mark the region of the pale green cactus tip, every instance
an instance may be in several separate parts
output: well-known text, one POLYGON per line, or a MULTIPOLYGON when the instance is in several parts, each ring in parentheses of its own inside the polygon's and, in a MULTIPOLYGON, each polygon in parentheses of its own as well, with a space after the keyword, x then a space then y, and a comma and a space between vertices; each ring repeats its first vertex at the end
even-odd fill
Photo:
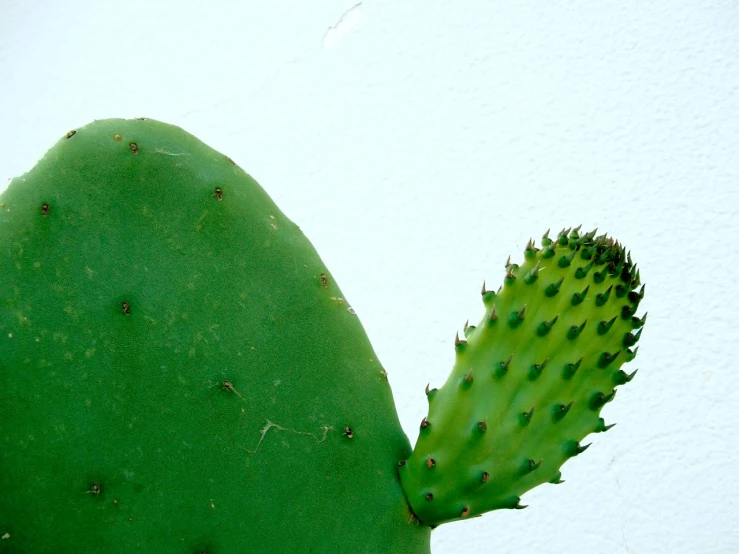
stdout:
POLYGON ((581 443, 588 434, 610 430, 599 412, 634 375, 621 367, 633 359, 646 317, 635 314, 645 292, 630 254, 611 238, 574 228, 526 245, 522 264, 507 262, 502 287, 495 292, 482 285, 483 318, 455 338, 456 362, 448 380, 440 389, 426 389, 429 407, 413 451, 399 423, 387 377, 354 311, 311 244, 254 180, 230 160, 179 128, 152 120, 101 120, 66 134, 29 173, 13 181, 0 198, 0 350, 0 550, 11 552, 74 551, 229 552, 429 552, 431 527, 501 508, 522 508, 521 495, 541 483, 562 483, 560 466, 589 446, 581 443))
POLYGON ((427 391, 429 414, 422 420, 418 441, 410 458, 401 465, 399 473, 410 504, 420 521, 432 526, 502 508, 521 508, 521 495, 541 483, 561 483, 560 467, 570 458, 587 449, 580 442, 590 433, 611 429, 599 415, 604 405, 613 399, 617 386, 633 379, 620 368, 637 354, 632 348, 639 339, 646 317, 635 316, 644 292, 639 273, 625 249, 615 241, 595 232, 580 234, 580 227, 561 231, 554 241, 545 233, 540 249, 531 240, 526 247, 522 265, 507 262, 504 284, 498 293, 482 289, 485 314, 478 326, 465 325, 464 338, 455 337, 456 363, 444 387, 427 391))

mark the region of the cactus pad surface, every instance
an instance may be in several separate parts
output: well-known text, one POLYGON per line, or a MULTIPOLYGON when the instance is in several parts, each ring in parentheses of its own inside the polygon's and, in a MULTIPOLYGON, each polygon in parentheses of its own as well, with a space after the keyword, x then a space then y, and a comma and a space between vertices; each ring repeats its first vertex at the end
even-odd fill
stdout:
POLYGON ((429 552, 429 530, 414 521, 398 480, 397 461, 410 455, 410 446, 399 425, 387 377, 351 307, 310 243, 253 179, 230 160, 179 128, 153 120, 101 120, 66 134, 30 172, 13 180, 0 198, 0 534, 1 552, 125 552, 221 554, 251 552, 429 552))

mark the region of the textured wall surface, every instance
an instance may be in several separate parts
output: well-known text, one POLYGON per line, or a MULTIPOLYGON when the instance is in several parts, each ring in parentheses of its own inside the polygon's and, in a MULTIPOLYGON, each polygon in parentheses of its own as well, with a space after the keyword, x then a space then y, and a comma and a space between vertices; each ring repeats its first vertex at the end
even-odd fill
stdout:
POLYGON ((610 232, 630 248, 647 284, 648 321, 636 362, 640 374, 604 411, 605 420, 620 424, 563 468, 565 485, 542 487, 523 497, 528 510, 499 512, 434 530, 432 542, 436 554, 508 552, 739 553, 739 348, 737 283, 739 220, 739 4, 733 1, 547 2, 353 0, 208 2, 78 0, 74 2, 0 0, 0 183, 27 170, 63 132, 97 118, 147 116, 177 124, 233 158, 255 176, 315 244, 363 322, 389 375, 403 424, 413 443, 426 408, 423 387, 442 385, 452 364, 454 333, 481 316, 480 285, 501 283, 508 254, 520 259, 528 237, 577 224, 610 232))

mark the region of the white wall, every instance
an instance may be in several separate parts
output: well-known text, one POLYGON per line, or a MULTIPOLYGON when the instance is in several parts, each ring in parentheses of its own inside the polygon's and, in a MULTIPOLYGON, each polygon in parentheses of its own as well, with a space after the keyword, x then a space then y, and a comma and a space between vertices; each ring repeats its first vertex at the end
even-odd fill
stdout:
POLYGON ((452 365, 454 332, 483 314, 478 292, 482 282, 500 283, 507 254, 520 257, 529 236, 581 223, 613 234, 630 248, 647 284, 648 321, 636 362, 639 375, 603 413, 620 424, 564 468, 566 485, 536 489, 523 499, 531 507, 441 527, 433 533, 434 553, 544 552, 739 553, 739 331, 739 260, 736 243, 739 233, 739 4, 733 1, 545 1, 537 2, 397 0, 353 0, 204 2, 200 9, 181 1, 0 0, 0 181, 26 171, 61 134, 96 118, 146 116, 178 124, 233 158, 255 176, 314 242, 361 318, 390 376, 402 421, 413 442, 425 408, 424 385, 441 385, 452 365))

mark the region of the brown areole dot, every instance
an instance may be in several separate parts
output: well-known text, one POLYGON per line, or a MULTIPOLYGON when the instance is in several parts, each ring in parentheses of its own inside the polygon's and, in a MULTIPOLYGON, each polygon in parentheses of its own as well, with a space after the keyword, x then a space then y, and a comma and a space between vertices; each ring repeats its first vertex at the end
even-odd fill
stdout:
POLYGON ((138 143, 132 142, 129 146, 130 149, 133 154, 137 154, 139 152, 139 148, 137 144, 138 143))

